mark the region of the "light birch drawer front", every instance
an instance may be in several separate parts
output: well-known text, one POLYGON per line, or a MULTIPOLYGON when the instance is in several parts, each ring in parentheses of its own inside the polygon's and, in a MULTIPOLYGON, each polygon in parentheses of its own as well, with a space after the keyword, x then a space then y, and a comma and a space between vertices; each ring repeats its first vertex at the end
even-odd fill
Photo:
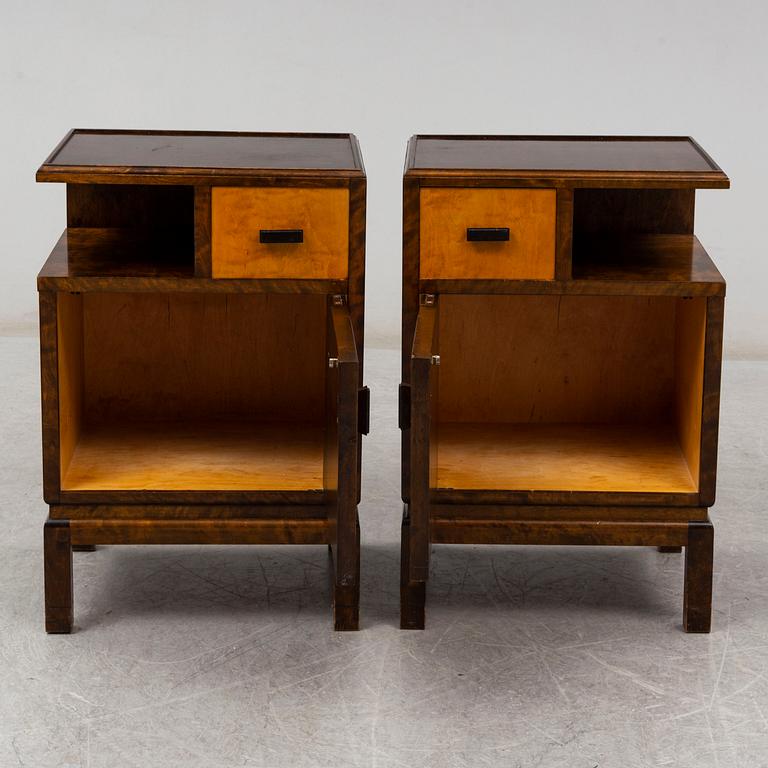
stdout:
POLYGON ((255 278, 346 279, 348 270, 348 224, 349 194, 346 188, 312 189, 308 188, 214 187, 212 191, 212 273, 214 278, 255 278))
POLYGON ((468 188, 422 188, 420 195, 420 278, 425 279, 514 279, 554 280, 555 246, 556 194, 554 189, 468 188))

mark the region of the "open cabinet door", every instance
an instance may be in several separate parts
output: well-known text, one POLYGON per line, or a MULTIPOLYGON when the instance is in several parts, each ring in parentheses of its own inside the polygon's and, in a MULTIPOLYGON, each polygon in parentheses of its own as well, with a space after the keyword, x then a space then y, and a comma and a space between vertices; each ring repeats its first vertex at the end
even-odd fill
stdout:
POLYGON ((437 353, 437 297, 422 295, 415 329, 411 360, 409 445, 410 451, 410 483, 409 503, 404 514, 401 559, 401 627, 417 629, 424 626, 425 585, 429 570, 429 514, 430 474, 436 462, 430 460, 432 419, 432 411, 436 404, 439 357, 437 353))
POLYGON ((333 296, 329 301, 327 345, 326 412, 327 416, 324 481, 328 503, 328 518, 332 521, 331 542, 334 614, 335 630, 357 630, 359 621, 359 600, 360 538, 357 510, 359 483, 358 444, 358 405, 359 365, 353 329, 348 308, 342 296, 333 296))

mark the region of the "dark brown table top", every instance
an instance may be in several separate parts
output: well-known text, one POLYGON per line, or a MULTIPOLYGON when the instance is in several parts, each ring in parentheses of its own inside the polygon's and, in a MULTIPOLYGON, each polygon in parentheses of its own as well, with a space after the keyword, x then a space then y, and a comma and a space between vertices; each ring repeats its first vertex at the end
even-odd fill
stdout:
POLYGON ((451 173, 456 171, 511 174, 553 176, 559 174, 565 176, 592 175, 617 178, 623 176, 641 175, 672 179, 676 176, 699 179, 717 186, 727 186, 727 176, 695 141, 687 137, 623 137, 497 136, 415 136, 410 141, 406 170, 417 175, 451 173))
POLYGON ((160 175, 172 173, 181 175, 204 171, 307 171, 361 173, 363 168, 356 140, 351 134, 210 133, 206 132, 140 131, 104 131, 79 129, 70 132, 45 162, 38 173, 39 180, 68 180, 60 177, 70 172, 107 173, 111 168, 123 173, 155 174, 160 175))

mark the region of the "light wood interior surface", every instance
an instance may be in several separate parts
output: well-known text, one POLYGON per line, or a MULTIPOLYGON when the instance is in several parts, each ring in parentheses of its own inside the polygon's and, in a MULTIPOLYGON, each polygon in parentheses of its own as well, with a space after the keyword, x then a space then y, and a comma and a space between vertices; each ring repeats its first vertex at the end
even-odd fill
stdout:
POLYGON ((460 188, 421 188, 420 197, 420 279, 554 279, 556 190, 460 188), (496 242, 467 242, 467 227, 491 228, 509 227, 510 241, 496 242))
POLYGON ((324 430, 321 425, 242 422, 193 422, 105 424, 83 428, 62 483, 62 489, 72 491, 101 490, 228 490, 321 490, 323 486, 323 452, 324 430))
POLYGON ((345 188, 305 188, 213 187, 212 192, 212 273, 214 278, 275 278, 342 279, 347 277, 348 269, 349 191, 345 188), (300 243, 280 244, 264 244, 259 242, 259 232, 263 230, 302 229, 304 241, 300 243))
POLYGON ((434 487, 466 489, 648 491, 689 493, 698 489, 699 477, 706 298, 687 299, 678 297, 506 295, 494 296, 442 295, 439 300, 438 347, 441 363, 434 371, 435 412, 432 434, 434 487))
POLYGON ((243 294, 59 293, 58 298, 61 485, 64 490, 314 490, 323 488, 327 297, 319 295, 243 294))
POLYGON ((89 424, 109 421, 241 417, 249 420, 302 421, 320 420, 324 402, 326 298, 319 295, 255 294, 215 294, 96 293, 83 295, 84 369, 84 417, 89 424))
POLYGON ((666 426, 563 424, 497 424, 441 423, 437 431, 437 487, 447 489, 490 490, 522 490, 691 493, 697 490, 673 427, 666 426))
POLYGON ((440 396, 438 414, 439 421, 498 422, 643 422, 672 416, 674 373, 675 299, 667 297, 520 295, 442 295, 439 301, 440 396))

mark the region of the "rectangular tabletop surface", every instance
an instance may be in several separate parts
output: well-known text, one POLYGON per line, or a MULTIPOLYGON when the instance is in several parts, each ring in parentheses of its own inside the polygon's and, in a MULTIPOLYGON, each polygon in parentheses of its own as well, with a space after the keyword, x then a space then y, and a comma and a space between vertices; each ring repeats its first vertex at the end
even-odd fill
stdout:
POLYGON ((301 171, 306 170, 329 171, 361 171, 362 167, 353 135, 347 134, 299 134, 117 131, 79 130, 71 132, 44 163, 40 170, 41 176, 72 168, 98 172, 103 169, 131 169, 162 173, 183 170, 193 171, 203 169, 244 171, 253 170, 301 171))
POLYGON ((728 179, 717 164, 689 137, 629 137, 489 136, 415 136, 411 142, 407 170, 418 173, 422 171, 445 172, 460 170, 484 172, 521 172, 533 176, 536 172, 574 174, 628 175, 633 174, 685 175, 694 176, 727 186, 728 179))

